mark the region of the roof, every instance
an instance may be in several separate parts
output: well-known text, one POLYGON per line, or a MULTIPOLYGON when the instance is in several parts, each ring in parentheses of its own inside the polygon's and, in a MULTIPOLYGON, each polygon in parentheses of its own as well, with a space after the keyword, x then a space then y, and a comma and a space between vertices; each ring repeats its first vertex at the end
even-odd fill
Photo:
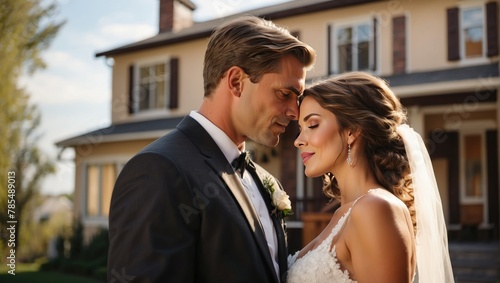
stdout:
POLYGON ((208 21, 194 23, 191 27, 183 29, 179 31, 175 31, 160 33, 155 36, 133 43, 102 52, 96 53, 96 57, 104 56, 109 57, 115 55, 148 49, 187 41, 209 37, 214 29, 223 22, 242 14, 250 14, 272 20, 294 16, 331 9, 357 5, 377 1, 375 0, 295 0, 289 2, 247 11, 233 15, 208 21))
POLYGON ((177 0, 181 3, 187 7, 192 10, 196 9, 196 5, 192 2, 188 0, 177 0))
POLYGON ((492 77, 499 77, 499 62, 489 64, 470 66, 455 68, 420 72, 416 72, 405 74, 400 74, 384 77, 384 79, 388 81, 391 87, 400 86, 417 85, 427 83, 432 83, 452 81, 457 81, 469 79, 474 79, 492 77))
POLYGON ((180 117, 166 118, 161 119, 149 120, 116 124, 100 129, 99 129, 80 135, 63 140, 56 143, 57 147, 67 147, 99 143, 137 140, 144 139, 156 139, 167 133, 177 125, 185 116, 180 117))

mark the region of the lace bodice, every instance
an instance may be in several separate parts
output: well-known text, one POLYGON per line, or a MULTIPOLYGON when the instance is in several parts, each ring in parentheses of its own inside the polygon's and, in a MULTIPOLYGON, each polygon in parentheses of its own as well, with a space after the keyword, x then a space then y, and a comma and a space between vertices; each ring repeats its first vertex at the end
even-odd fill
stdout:
POLYGON ((351 211, 352 206, 339 220, 328 237, 317 247, 307 252, 303 257, 296 259, 298 252, 292 256, 289 256, 289 260, 288 283, 301 283, 306 282, 310 283, 317 282, 354 283, 357 282, 350 279, 348 271, 342 271, 336 256, 336 246, 333 246, 330 252, 330 247, 334 236, 337 235, 343 226, 351 211))

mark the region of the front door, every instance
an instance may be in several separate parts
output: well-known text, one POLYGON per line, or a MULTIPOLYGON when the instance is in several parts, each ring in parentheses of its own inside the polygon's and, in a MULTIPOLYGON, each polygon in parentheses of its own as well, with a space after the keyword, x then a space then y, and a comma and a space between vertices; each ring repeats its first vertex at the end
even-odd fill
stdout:
POLYGON ((497 131, 475 125, 475 127, 462 128, 458 131, 443 132, 440 136, 444 137, 438 142, 434 142, 429 149, 440 188, 445 216, 447 221, 450 240, 466 241, 489 240, 497 239, 499 234, 499 191, 498 144, 497 131))

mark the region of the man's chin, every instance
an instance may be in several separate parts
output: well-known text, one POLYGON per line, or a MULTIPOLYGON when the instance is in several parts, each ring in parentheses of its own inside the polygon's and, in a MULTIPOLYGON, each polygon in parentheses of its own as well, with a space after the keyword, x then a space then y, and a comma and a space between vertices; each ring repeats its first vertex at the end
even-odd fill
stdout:
POLYGON ((257 140, 253 140, 253 141, 262 145, 268 146, 270 147, 274 147, 278 145, 279 141, 279 135, 274 135, 263 138, 257 140))
POLYGON ((273 140, 268 143, 267 146, 272 147, 274 147, 278 145, 279 141, 279 135, 277 136, 275 136, 273 140))

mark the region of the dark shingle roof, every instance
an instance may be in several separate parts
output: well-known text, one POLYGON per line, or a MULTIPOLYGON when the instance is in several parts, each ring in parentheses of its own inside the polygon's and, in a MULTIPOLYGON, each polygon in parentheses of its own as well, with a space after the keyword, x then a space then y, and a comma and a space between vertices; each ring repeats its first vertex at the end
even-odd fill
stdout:
POLYGON ((447 69, 401 74, 384 77, 389 83, 391 87, 400 86, 415 85, 427 83, 448 82, 472 79, 476 79, 490 77, 499 77, 499 66, 498 62, 489 64, 447 69))
POLYGON ((135 138, 131 134, 135 135, 136 139, 145 138, 157 138, 165 134, 176 126, 184 117, 175 117, 173 118, 167 118, 134 122, 116 124, 80 135, 57 142, 56 145, 60 147, 64 147, 89 144, 99 142, 99 143, 124 140, 132 140, 135 138), (123 137, 129 135, 125 138, 123 137))

